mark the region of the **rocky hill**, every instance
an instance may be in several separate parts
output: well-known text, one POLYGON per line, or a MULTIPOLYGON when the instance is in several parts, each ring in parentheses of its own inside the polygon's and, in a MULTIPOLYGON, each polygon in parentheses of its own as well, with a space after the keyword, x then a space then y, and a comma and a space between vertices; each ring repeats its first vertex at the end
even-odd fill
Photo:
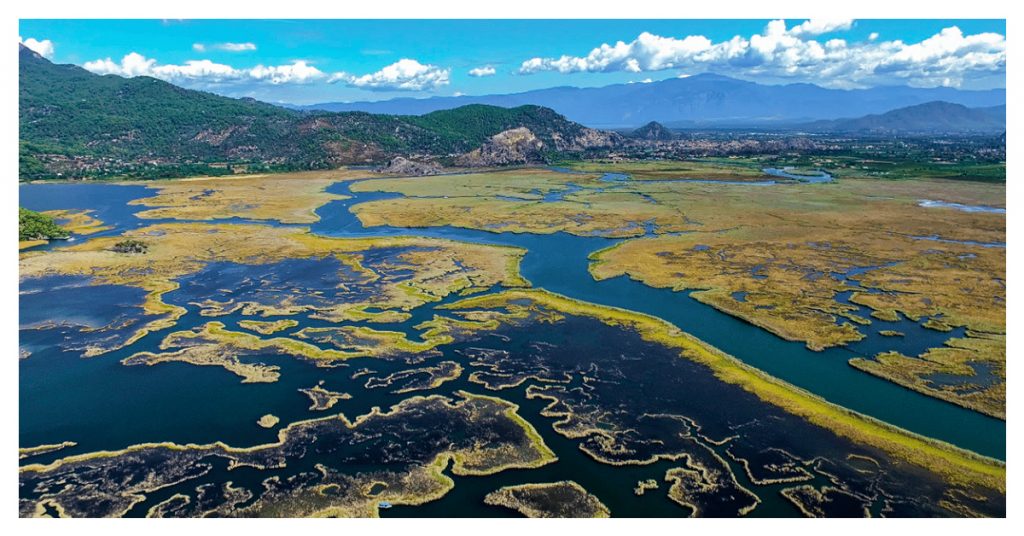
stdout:
POLYGON ((471 167, 513 165, 518 165, 540 163, 544 161, 545 143, 535 136, 528 128, 520 127, 502 132, 493 136, 479 148, 455 159, 458 165, 471 167))
POLYGON ((375 170, 380 173, 401 175, 406 176, 419 176, 436 175, 442 171, 442 167, 434 162, 422 162, 411 160, 401 156, 396 156, 385 165, 375 170))
POLYGON ((22 179, 119 176, 148 178, 196 173, 231 173, 239 169, 258 170, 316 169, 352 164, 384 164, 396 156, 416 155, 417 160, 449 161, 480 148, 499 133, 524 128, 540 141, 545 152, 584 152, 612 147, 623 141, 617 134, 593 130, 573 122, 547 108, 532 105, 513 108, 473 105, 416 116, 379 115, 361 112, 308 112, 286 109, 248 99, 233 99, 203 92, 188 90, 148 77, 127 78, 96 75, 74 65, 57 65, 21 46, 19 72, 19 103, 20 175, 22 179))
POLYGON ((643 126, 632 131, 628 136, 634 139, 646 141, 672 141, 678 137, 675 133, 658 122, 652 121, 643 126))

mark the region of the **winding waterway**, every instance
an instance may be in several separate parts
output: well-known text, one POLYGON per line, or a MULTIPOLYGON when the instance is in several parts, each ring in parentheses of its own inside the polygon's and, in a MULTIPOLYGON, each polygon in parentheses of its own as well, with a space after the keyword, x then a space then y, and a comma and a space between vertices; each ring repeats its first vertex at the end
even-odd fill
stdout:
MULTIPOLYGON (((624 277, 597 282, 588 274, 588 255, 616 243, 615 239, 576 236, 564 233, 540 234, 496 233, 451 227, 410 229, 389 227, 365 228, 349 210, 356 203, 397 196, 395 194, 350 192, 351 182, 338 182, 328 191, 353 196, 349 199, 333 201, 316 210, 321 219, 311 227, 314 233, 335 237, 413 235, 522 247, 528 251, 521 265, 522 273, 533 285, 580 300, 637 311, 665 319, 689 333, 755 367, 820 396, 829 401, 929 437, 933 437, 988 456, 1005 459, 1005 422, 909 390, 849 367, 847 360, 855 356, 870 356, 892 348, 893 341, 871 330, 867 339, 847 346, 814 353, 801 343, 788 341, 697 301, 686 292, 652 288, 624 277)), ((90 208, 96 210, 96 216, 116 228, 103 234, 114 234, 160 221, 139 219, 133 214, 148 207, 127 206, 129 200, 153 195, 153 191, 141 186, 94 184, 28 184, 20 186, 21 205, 31 209, 90 208)), ((934 343, 933 337, 916 342, 911 332, 917 325, 905 319, 895 323, 873 321, 880 329, 893 329, 909 333, 901 343, 907 351, 934 343)), ((186 367, 173 367, 197 381, 186 367)), ((109 365, 121 367, 116 361, 104 361, 109 365)))
MULTIPOLYGON (((1005 459, 1005 422, 910 390, 854 369, 846 362, 856 356, 871 357, 892 347, 892 339, 872 333, 868 338, 847 347, 834 348, 819 352, 809 350, 803 343, 789 341, 697 301, 684 292, 653 288, 623 276, 598 282, 588 272, 589 254, 614 244, 619 240, 599 237, 582 237, 560 232, 551 234, 497 233, 450 227, 437 227, 410 229, 390 227, 365 228, 349 210, 351 206, 366 201, 398 196, 394 194, 350 192, 346 182, 334 184, 328 191, 354 196, 350 199, 333 201, 316 211, 322 219, 311 227, 318 234, 339 237, 411 234, 474 242, 522 247, 528 250, 521 266, 522 273, 533 285, 580 300, 637 311, 667 320, 704 341, 768 373, 816 394, 832 402, 926 436, 937 438, 988 456, 1005 459)), ((910 331, 916 324, 905 320, 895 323, 874 320, 874 324, 883 329, 910 331)), ((936 341, 931 337, 919 345, 921 351, 936 341)), ((938 337, 949 338, 950 334, 934 332, 938 337)))

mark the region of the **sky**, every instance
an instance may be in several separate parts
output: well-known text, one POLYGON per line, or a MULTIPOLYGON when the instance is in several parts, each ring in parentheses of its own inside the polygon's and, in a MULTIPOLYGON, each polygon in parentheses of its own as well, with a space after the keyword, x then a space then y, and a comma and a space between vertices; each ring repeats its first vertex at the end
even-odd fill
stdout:
POLYGON ((301 104, 379 100, 394 98, 511 93, 558 86, 592 87, 624 83, 642 83, 709 72, 762 83, 810 83, 833 88, 860 88, 884 85, 948 86, 974 90, 1006 87, 1006 25, 1004 20, 732 20, 21 20, 18 30, 21 42, 56 63, 73 63, 99 74, 156 77, 178 85, 236 97, 251 97, 269 102, 301 104))

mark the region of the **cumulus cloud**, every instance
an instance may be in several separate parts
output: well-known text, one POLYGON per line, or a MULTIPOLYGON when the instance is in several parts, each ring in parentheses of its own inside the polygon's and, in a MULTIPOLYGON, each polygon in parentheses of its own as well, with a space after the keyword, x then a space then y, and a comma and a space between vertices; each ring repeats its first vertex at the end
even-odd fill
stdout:
POLYGON ((684 38, 666 37, 645 32, 629 43, 602 44, 584 56, 563 56, 556 58, 532 58, 522 62, 519 72, 524 75, 548 70, 562 73, 623 71, 636 73, 674 69, 696 72, 705 71, 779 79, 809 81, 832 87, 862 87, 879 84, 904 83, 920 86, 959 86, 970 76, 1006 74, 1006 37, 996 33, 965 34, 954 26, 918 43, 905 43, 899 40, 878 42, 877 36, 866 41, 853 43, 836 38, 821 42, 812 37, 848 29, 853 25, 851 20, 810 20, 788 29, 784 20, 776 20, 769 23, 761 33, 748 38, 740 36, 716 43, 702 35, 691 35, 684 38))
POLYGON ((324 77, 324 73, 315 67, 302 60, 298 60, 290 64, 277 66, 267 66, 259 65, 247 71, 248 76, 256 80, 267 81, 274 84, 291 83, 305 83, 317 80, 324 77))
POLYGON ((810 19, 788 30, 790 34, 798 37, 807 36, 815 36, 832 32, 849 30, 853 24, 853 19, 810 19))
MULTIPOLYGON (((109 57, 87 62, 82 67, 92 72, 103 75, 110 74, 127 77, 148 76, 190 87, 215 87, 225 84, 243 85, 248 84, 302 84, 320 81, 331 83, 344 82, 347 86, 375 91, 409 91, 432 90, 449 84, 450 70, 408 59, 403 59, 376 72, 363 75, 355 75, 343 72, 328 74, 303 59, 280 65, 258 65, 247 68, 238 68, 206 59, 186 61, 180 64, 163 64, 132 51, 117 61, 109 57)), ((193 47, 197 52, 222 45, 205 45, 197 43, 193 47)))
POLYGON ((496 74, 496 69, 489 65, 478 67, 469 70, 468 74, 473 77, 484 77, 491 76, 496 74))
POLYGON ((86 62, 83 67, 92 72, 99 74, 113 74, 126 77, 149 76, 175 83, 188 82, 210 84, 229 82, 263 82, 272 84, 305 83, 320 79, 326 76, 322 71, 302 60, 296 60, 290 64, 274 66, 258 65, 252 68, 240 69, 207 60, 190 60, 180 64, 160 64, 155 60, 134 52, 125 55, 118 63, 109 58, 86 62))
POLYGON ((114 62, 111 58, 101 59, 87 62, 82 66, 86 69, 97 74, 105 75, 112 74, 126 77, 145 76, 155 76, 153 69, 156 64, 155 60, 147 58, 135 52, 124 55, 120 63, 114 62))
POLYGON ((50 59, 53 57, 55 48, 53 42, 48 39, 38 40, 34 38, 22 39, 19 35, 19 42, 26 47, 44 57, 50 59))
POLYGON ((402 59, 392 64, 387 66, 376 72, 359 76, 342 72, 336 73, 329 78, 329 83, 343 82, 352 87, 374 91, 411 91, 432 90, 449 84, 450 69, 444 69, 433 65, 423 64, 413 59, 402 59))

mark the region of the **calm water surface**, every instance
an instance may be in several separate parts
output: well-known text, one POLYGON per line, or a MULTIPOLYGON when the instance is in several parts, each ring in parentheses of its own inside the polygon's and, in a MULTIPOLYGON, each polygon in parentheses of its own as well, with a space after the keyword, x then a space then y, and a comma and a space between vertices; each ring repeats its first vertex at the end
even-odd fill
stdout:
MULTIPOLYGON (((851 368, 846 360, 895 348, 911 354, 957 334, 928 330, 906 319, 891 323, 874 320, 865 341, 817 353, 698 302, 687 293, 652 288, 623 277, 597 282, 587 272, 589 254, 616 243, 614 239, 575 236, 564 233, 540 234, 493 233, 450 227, 407 229, 387 227, 364 228, 348 209, 359 202, 392 197, 396 194, 350 192, 346 181, 329 188, 354 198, 330 202, 317 211, 322 220, 312 226, 314 232, 329 236, 421 235, 527 248, 521 271, 533 285, 578 299, 658 316, 747 363, 834 402, 904 428, 990 456, 1005 459, 1005 422, 916 393, 851 368), (876 334, 885 328, 904 332, 907 336, 896 340, 876 334)), ((236 376, 182 363, 127 367, 118 361, 138 350, 154 350, 167 331, 151 334, 127 351, 123 350, 88 360, 61 350, 55 335, 44 330, 23 330, 22 345, 31 347, 31 358, 20 361, 20 444, 26 446, 74 439, 82 444, 74 450, 55 454, 49 458, 104 448, 119 448, 142 441, 206 442, 222 439, 233 445, 249 445, 273 440, 277 432, 248 425, 270 411, 286 422, 309 418, 309 400, 295 389, 311 386, 323 378, 328 389, 345 390, 351 372, 365 365, 381 372, 409 366, 377 360, 350 363, 348 367, 322 370, 289 357, 259 356, 262 361, 282 366, 282 382, 244 386, 236 376), (125 426, 110 426, 115 422, 132 423, 125 426)), ((147 208, 127 205, 128 201, 154 194, 143 186, 103 184, 36 184, 20 186, 21 205, 36 210, 88 207, 116 233, 157 222, 138 218, 133 213, 147 208)), ((600 483, 577 475, 582 471, 601 475, 604 467, 579 452, 575 443, 558 435, 533 415, 544 405, 538 400, 526 400, 520 392, 505 391, 499 395, 519 403, 562 460, 547 470, 553 479, 572 475, 589 490, 600 483)), ((386 515, 443 515, 443 510, 496 483, 538 481, 536 471, 512 471, 484 479, 464 477, 445 499, 417 509, 395 508, 386 515)), ((351 415, 367 412, 371 406, 395 404, 401 397, 374 390, 372 395, 341 402, 337 408, 351 415)), ((679 507, 657 492, 630 507, 641 515, 679 515, 679 507)), ((666 467, 658 464, 631 469, 620 500, 629 502, 635 480, 662 476, 666 467)), ((34 323, 43 296, 22 296, 22 325, 34 323)), ((77 296, 65 306, 81 325, 91 321, 80 305, 88 302, 88 295, 77 296)), ((190 329, 211 319, 190 312, 173 330, 190 329)), ((193 291, 210 287, 217 282, 212 273, 189 280, 193 291)), ((793 515, 791 507, 784 503, 754 511, 766 514, 793 515)), ((387 329, 405 329, 432 314, 432 307, 420 307, 413 321, 387 329)), ((462 379, 445 386, 479 392, 481 388, 462 379)), ((188 288, 168 295, 168 301, 186 301, 192 296, 188 288)), ((503 509, 478 506, 475 515, 506 515, 503 509)), ((128 314, 116 307, 94 313, 104 318, 128 314)), ((242 316, 217 317, 231 327, 242 316)), ((303 320, 303 326, 316 325, 313 320, 303 320)), ((607 491, 600 496, 620 496, 607 491)))

